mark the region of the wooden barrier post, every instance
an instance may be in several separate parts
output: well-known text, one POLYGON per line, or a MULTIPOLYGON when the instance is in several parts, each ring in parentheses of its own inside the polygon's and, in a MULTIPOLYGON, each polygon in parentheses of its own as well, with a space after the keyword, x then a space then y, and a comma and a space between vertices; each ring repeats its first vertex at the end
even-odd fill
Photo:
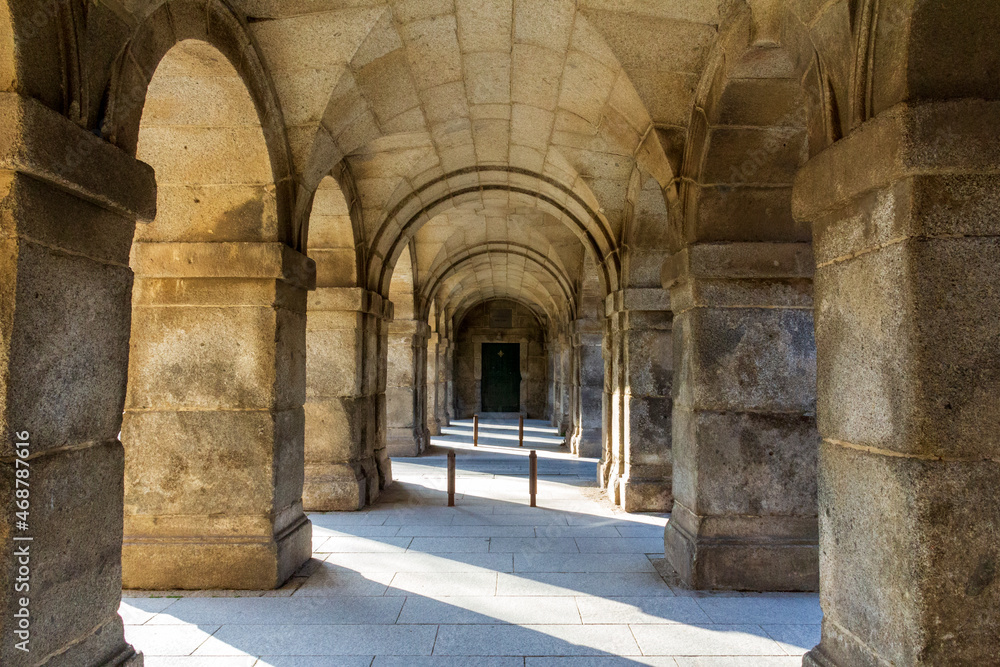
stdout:
POLYGON ((448 477, 448 507, 455 507, 456 468, 456 455, 454 450, 450 450, 447 455, 448 477))
POLYGON ((523 415, 519 417, 519 447, 523 447, 524 441, 524 419, 523 415))
POLYGON ((537 452, 533 449, 529 455, 529 483, 530 505, 532 507, 536 507, 537 485, 537 452))
POLYGON ((474 447, 478 446, 479 428, 479 416, 474 414, 474 424, 473 443, 474 447))

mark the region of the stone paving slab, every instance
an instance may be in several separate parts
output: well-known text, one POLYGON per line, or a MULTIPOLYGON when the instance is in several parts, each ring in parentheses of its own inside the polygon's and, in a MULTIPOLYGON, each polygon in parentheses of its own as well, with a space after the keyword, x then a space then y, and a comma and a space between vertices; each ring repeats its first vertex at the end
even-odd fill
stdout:
POLYGON ((491 538, 487 537, 415 537, 410 545, 409 551, 441 553, 454 553, 458 552, 473 553, 485 553, 490 551, 491 538))
POLYGON ((191 656, 159 656, 145 655, 144 660, 145 667, 262 667, 257 657, 252 656, 195 657, 191 656))
POLYGON ((572 625, 442 625, 434 649, 435 654, 446 655, 522 656, 529 655, 562 655, 566 656, 607 654, 614 655, 639 655, 640 651, 628 626, 620 625, 586 626, 572 625))
POLYGON ((577 537, 576 541, 581 553, 598 554, 632 553, 641 554, 663 552, 663 536, 655 538, 627 538, 623 537, 615 538, 585 537, 577 537))
POLYGON ((357 624, 376 625, 387 625, 395 623, 403 606, 403 599, 376 596, 341 597, 316 597, 304 599, 290 598, 185 598, 168 607, 168 612, 158 614, 148 621, 146 625, 173 625, 180 624, 211 625, 233 624, 246 625, 271 625, 276 623, 300 625, 353 625, 357 624))
POLYGON ((530 598, 485 596, 477 597, 444 597, 436 599, 409 596, 396 623, 475 624, 542 624, 556 620, 562 624, 580 623, 576 600, 571 597, 530 598))
POLYGON ((228 624, 221 628, 195 651, 194 655, 232 655, 237 652, 255 655, 341 656, 346 655, 431 655, 439 628, 433 625, 331 625, 317 626, 273 625, 265 626, 228 624))
POLYGON ((695 599, 684 597, 630 597, 626 598, 578 597, 576 600, 583 624, 597 624, 618 623, 659 625, 673 623, 705 624, 712 622, 695 599))
MULTIPOLYGON (((676 579, 662 557, 663 529, 669 517, 661 514, 627 514, 612 506, 590 477, 559 474, 539 478, 540 508, 528 508, 525 478, 505 473, 522 465, 525 451, 481 455, 455 508, 446 507, 443 456, 393 461, 398 480, 383 495, 384 502, 360 512, 311 514, 315 557, 278 591, 124 591, 122 613, 128 639, 145 654, 148 667, 459 667, 608 667, 647 665, 654 667, 800 667, 802 654, 818 642, 822 616, 816 595, 692 591, 670 585, 676 579)), ((559 452, 545 452, 552 470, 573 471, 580 463, 559 452)))
POLYGON ((440 554, 412 552, 388 554, 382 553, 360 554, 330 554, 326 559, 326 563, 357 573, 394 572, 424 573, 495 572, 513 572, 512 554, 490 553, 444 553, 440 554))
POLYGON ((430 597, 475 596, 495 595, 497 573, 493 572, 399 572, 394 577, 386 595, 395 596, 417 595, 430 597))
POLYGON ((512 538, 495 537, 489 540, 489 551, 499 553, 517 553, 521 554, 536 553, 579 553, 580 549, 574 539, 569 537, 544 537, 512 538))
MULTIPOLYGON (((369 667, 374 656, 262 656, 253 667, 369 667)), ((411 655, 406 659, 414 659, 411 655)))
POLYGON ((759 596, 736 598, 699 598, 698 603, 708 616, 712 623, 808 624, 817 625, 822 621, 822 614, 816 602, 816 596, 812 594, 787 594, 773 597, 759 596))
POLYGON ((792 655, 802 655, 811 647, 819 644, 821 636, 821 626, 817 624, 762 624, 761 626, 769 636, 777 642, 788 653, 792 655))
POLYGON ((131 625, 126 627, 125 637, 127 641, 139 647, 140 650, 151 655, 176 656, 190 655, 206 642, 213 634, 220 629, 219 625, 196 626, 192 625, 170 626, 131 625))
POLYGON ((674 597, 674 592, 664 584, 656 573, 648 572, 636 572, 632 573, 541 573, 499 574, 497 594, 509 596, 576 596, 580 595, 597 596, 653 596, 674 597))
POLYGON ((409 656, 405 657, 383 656, 377 656, 371 667, 512 667, 523 667, 523 659, 518 657, 457 656, 441 656, 421 657, 409 656))
POLYGON ((523 526, 471 525, 408 525, 399 527, 399 536, 407 535, 417 537, 532 537, 536 535, 536 527, 528 525, 523 526))
POLYGON ((620 554, 581 554, 515 553, 514 558, 514 573, 535 572, 589 573, 602 572, 616 573, 629 572, 655 572, 655 568, 643 554, 624 553, 620 554))
POLYGON ((634 636, 644 655, 698 656, 709 655, 731 656, 772 655, 787 655, 787 652, 758 625, 712 625, 670 624, 668 625, 636 625, 630 626, 634 636))

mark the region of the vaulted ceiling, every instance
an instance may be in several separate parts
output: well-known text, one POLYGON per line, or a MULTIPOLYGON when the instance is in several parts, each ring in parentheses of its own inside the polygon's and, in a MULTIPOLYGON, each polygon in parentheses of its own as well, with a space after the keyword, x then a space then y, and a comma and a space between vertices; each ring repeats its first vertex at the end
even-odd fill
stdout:
POLYGON ((620 248, 640 191, 672 187, 696 88, 718 30, 718 0, 319 0, 255 0, 243 4, 280 98, 299 180, 307 190, 315 188, 338 164, 345 165, 360 204, 360 229, 368 279, 374 288, 384 288, 401 253, 412 244, 414 285, 419 300, 437 300, 439 312, 473 299, 514 298, 536 304, 552 317, 570 316, 586 254, 591 256, 608 290, 620 281, 620 248))

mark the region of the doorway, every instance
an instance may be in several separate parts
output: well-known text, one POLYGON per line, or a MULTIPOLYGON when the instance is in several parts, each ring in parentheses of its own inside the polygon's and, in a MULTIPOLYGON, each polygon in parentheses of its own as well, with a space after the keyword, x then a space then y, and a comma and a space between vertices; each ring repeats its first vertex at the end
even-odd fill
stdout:
POLYGON ((482 343, 482 412, 512 413, 520 411, 520 386, 521 382, 520 361, 520 343, 482 343))

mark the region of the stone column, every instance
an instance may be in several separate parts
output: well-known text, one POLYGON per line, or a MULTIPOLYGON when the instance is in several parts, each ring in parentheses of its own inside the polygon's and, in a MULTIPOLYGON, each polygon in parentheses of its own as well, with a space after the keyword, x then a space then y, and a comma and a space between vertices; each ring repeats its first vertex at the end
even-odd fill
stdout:
POLYGON ((131 254, 136 280, 134 290, 129 385, 122 435, 126 454, 123 583, 127 589, 264 589, 280 587, 311 555, 311 526, 302 509, 305 372, 305 310, 307 290, 315 286, 314 262, 280 243, 136 243, 131 254))
POLYGON ((1000 233, 996 202, 1000 184, 999 103, 970 100, 894 107, 812 160, 797 178, 794 198, 796 219, 813 223, 817 267, 816 288, 820 448, 821 599, 824 612, 823 640, 804 660, 806 666, 996 664, 1000 635, 1000 581, 997 577, 1000 536, 1000 363, 997 316, 1000 311, 1000 233))
POLYGON ((572 336, 577 367, 576 382, 577 397, 575 411, 574 431, 571 441, 572 452, 580 457, 597 458, 602 454, 602 431, 604 376, 604 363, 602 355, 602 326, 600 321, 581 319, 574 322, 572 328, 572 336))
POLYGON ((307 327, 307 361, 305 419, 305 487, 303 496, 306 509, 315 511, 356 510, 374 502, 380 491, 380 480, 392 480, 384 452, 384 432, 379 429, 380 414, 384 421, 384 368, 380 371, 379 360, 386 350, 384 320, 390 315, 391 305, 375 293, 359 288, 320 288, 310 294, 307 327))
POLYGON ((669 294, 663 289, 627 289, 611 295, 606 302, 608 321, 615 330, 611 338, 618 351, 616 358, 621 367, 615 375, 616 385, 609 388, 609 400, 613 400, 620 414, 620 427, 615 440, 610 443, 610 474, 607 481, 609 494, 627 511, 670 511, 672 506, 671 393, 673 372, 672 345, 672 313, 670 309, 669 294))
POLYGON ((142 659, 124 639, 120 616, 124 451, 118 439, 126 388, 132 274, 127 263, 136 218, 151 220, 155 213, 155 184, 152 170, 37 102, 6 93, 0 95, 0 236, 3 262, 0 266, 0 421, 3 434, 0 455, 0 664, 16 667, 31 665, 142 665, 142 659), (28 654, 17 648, 22 597, 29 598, 28 654), (17 583, 28 583, 31 591, 16 591, 17 583), (17 581, 28 567, 30 582, 17 581), (16 486, 18 477, 30 486, 16 486))
POLYGON ((561 385, 560 408, 560 417, 559 426, 561 435, 570 436, 572 427, 572 408, 573 394, 572 371, 572 351, 569 337, 562 333, 559 338, 560 342, 560 360, 559 358, 561 385))
POLYGON ((387 411, 387 450, 389 457, 408 457, 417 456, 426 448, 428 436, 424 420, 425 410, 421 403, 423 396, 420 387, 426 385, 426 355, 429 327, 426 323, 415 320, 401 320, 388 323, 388 356, 386 397, 387 411))
POLYGON ((673 512, 665 534, 666 558, 690 587, 747 590, 815 590, 818 584, 818 562, 816 500, 815 352, 812 305, 813 258, 809 244, 785 243, 693 244, 673 257, 664 268, 664 284, 669 287, 674 314, 673 512))
POLYGON ((559 424, 559 413, 558 404, 560 392, 560 383, 558 363, 559 355, 559 344, 557 338, 552 337, 546 342, 548 373, 547 409, 549 416, 549 424, 554 427, 559 424))
POLYGON ((440 366, 439 348, 440 338, 436 332, 431 332, 427 340, 427 362, 426 367, 427 401, 426 408, 427 418, 428 436, 439 435, 441 431, 440 406, 440 382, 439 378, 440 366))
POLYGON ((449 337, 445 345, 444 360, 445 377, 444 386, 445 405, 444 407, 445 423, 449 424, 456 418, 455 413, 455 388, 454 384, 455 366, 455 344, 453 339, 449 337))

